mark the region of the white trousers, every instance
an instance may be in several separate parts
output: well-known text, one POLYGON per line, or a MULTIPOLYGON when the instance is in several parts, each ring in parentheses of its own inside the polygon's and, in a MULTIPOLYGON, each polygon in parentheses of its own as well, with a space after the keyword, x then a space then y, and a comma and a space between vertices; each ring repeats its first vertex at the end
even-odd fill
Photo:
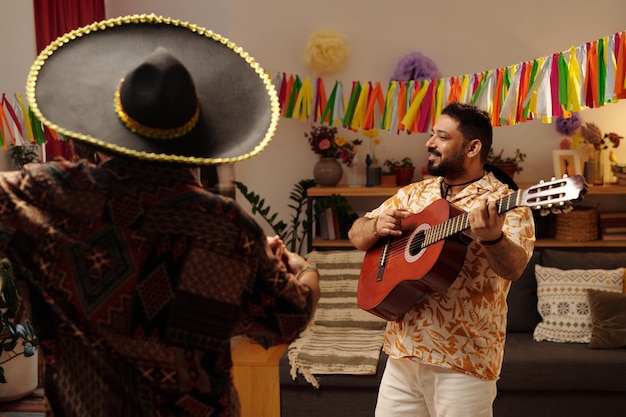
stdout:
POLYGON ((379 390, 375 416, 380 417, 493 417, 492 406, 497 390, 495 381, 488 381, 447 369, 435 366, 422 364, 411 360, 402 360, 389 358, 384 372, 379 390))

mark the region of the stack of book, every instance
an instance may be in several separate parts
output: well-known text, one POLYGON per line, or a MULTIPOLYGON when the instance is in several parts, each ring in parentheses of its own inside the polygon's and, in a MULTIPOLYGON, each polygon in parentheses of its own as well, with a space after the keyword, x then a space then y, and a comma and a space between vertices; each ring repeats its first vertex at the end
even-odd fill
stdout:
POLYGON ((599 214, 599 223, 601 238, 603 240, 626 240, 626 212, 608 212, 599 214))
POLYGON ((334 207, 325 209, 325 211, 319 215, 318 222, 318 235, 324 239, 327 240, 348 239, 348 232, 354 221, 359 216, 355 213, 351 213, 346 210, 334 207))

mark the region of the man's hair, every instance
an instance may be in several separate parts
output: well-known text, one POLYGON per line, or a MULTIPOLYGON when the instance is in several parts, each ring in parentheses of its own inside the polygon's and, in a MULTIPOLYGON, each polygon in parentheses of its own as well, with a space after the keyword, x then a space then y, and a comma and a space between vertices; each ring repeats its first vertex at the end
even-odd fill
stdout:
POLYGON ((477 139, 481 140, 482 146, 480 157, 481 162, 485 162, 492 144, 493 136, 493 131, 489 114, 485 111, 473 105, 455 102, 452 102, 443 109, 442 113, 452 118, 458 122, 458 129, 462 134, 466 141, 477 139))

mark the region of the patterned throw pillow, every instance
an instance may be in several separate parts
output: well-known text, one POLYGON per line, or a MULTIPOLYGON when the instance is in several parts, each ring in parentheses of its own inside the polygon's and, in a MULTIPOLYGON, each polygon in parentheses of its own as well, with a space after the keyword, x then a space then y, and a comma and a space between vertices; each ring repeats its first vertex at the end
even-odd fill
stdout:
POLYGON ((569 342, 578 343, 589 343, 591 338, 592 323, 588 295, 588 289, 622 293, 624 284, 624 267, 612 270, 592 269, 578 269, 564 270, 536 265, 535 272, 537 283, 538 307, 542 320, 535 328, 534 337, 535 341, 547 341, 563 343, 569 342))

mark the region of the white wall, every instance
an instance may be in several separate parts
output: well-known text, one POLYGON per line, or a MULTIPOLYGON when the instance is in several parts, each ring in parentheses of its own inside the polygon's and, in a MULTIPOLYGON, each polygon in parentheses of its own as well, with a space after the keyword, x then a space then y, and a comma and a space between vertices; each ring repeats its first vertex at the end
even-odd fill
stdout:
MULTIPOLYGON (((350 57, 342 71, 327 78, 332 81, 339 78, 347 90, 353 80, 387 82, 399 59, 409 52, 420 51, 435 61, 444 77, 473 73, 511 65, 552 54, 626 29, 624 22, 626 3, 621 0, 572 0, 568 2, 551 2, 543 0, 477 0, 473 2, 461 2, 457 0, 399 0, 384 3, 377 0, 344 1, 338 0, 221 0, 217 1, 197 0, 107 0, 108 16, 133 13, 156 13, 190 21, 227 36, 246 50, 271 72, 286 72, 304 76, 309 75, 303 61, 304 46, 309 35, 315 31, 326 28, 337 30, 349 39, 350 57)), ((263 196, 274 209, 281 209, 285 219, 289 217, 288 197, 293 185, 301 179, 312 177, 312 168, 318 157, 309 149, 303 134, 310 126, 295 120, 282 119, 275 140, 260 155, 236 165, 236 178, 263 196)), ((3 92, 22 91, 27 70, 34 53, 34 35, 30 35, 32 18, 28 17, 30 1, 0 0, 3 11, 10 10, 12 16, 2 13, 0 31, 3 39, 12 39, 0 45, 3 92), (15 66, 5 70, 9 56, 16 59, 15 66)), ((520 147, 528 156, 518 182, 533 182, 553 176, 552 155, 561 138, 552 126, 536 121, 509 127, 495 128, 494 148, 512 151, 520 147)), ((386 135, 376 154, 380 158, 411 156, 419 167, 425 163, 424 148, 426 134, 386 135)), ((603 130, 626 134, 625 102, 586 111, 580 114, 584 121, 596 121, 603 130)), ((626 162, 626 143, 617 149, 619 158, 626 162)))

